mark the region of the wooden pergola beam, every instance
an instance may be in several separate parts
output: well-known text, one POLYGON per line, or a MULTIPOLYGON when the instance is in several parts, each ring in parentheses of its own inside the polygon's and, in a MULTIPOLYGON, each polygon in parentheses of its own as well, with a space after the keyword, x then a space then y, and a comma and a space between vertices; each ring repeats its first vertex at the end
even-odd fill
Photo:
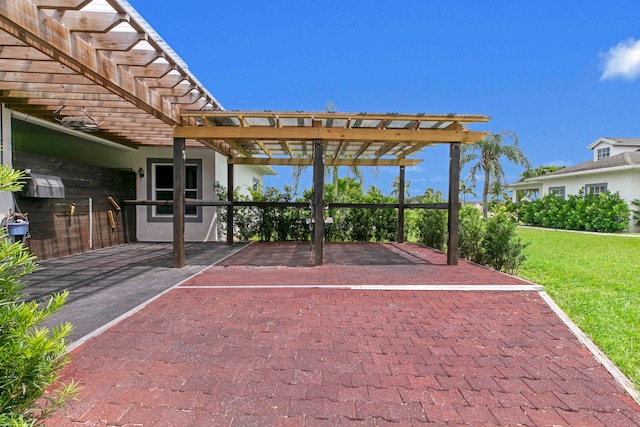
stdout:
MULTIPOLYGON (((324 164, 326 166, 414 166, 420 163, 422 159, 370 159, 364 158, 360 159, 346 158, 326 158, 324 164)), ((278 158, 234 157, 228 160, 232 164, 255 165, 288 166, 313 166, 313 158, 278 158)))
POLYGON ((284 127, 280 128, 255 126, 251 127, 215 126, 208 127, 198 126, 183 126, 174 128, 174 137, 197 139, 220 139, 279 140, 309 140, 375 142, 441 143, 459 142, 464 143, 472 143, 480 140, 485 136, 484 132, 430 129, 413 130, 409 129, 332 128, 320 127, 315 128, 309 127, 284 127))
POLYGON ((180 120, 179 110, 156 92, 150 89, 142 80, 127 72, 103 53, 75 34, 61 22, 41 12, 33 2, 18 0, 8 0, 0 2, 0 28, 18 39, 85 77, 168 124, 178 124, 180 120))
MULTIPOLYGON (((489 122, 491 117, 478 115, 453 114, 449 115, 421 114, 374 113, 349 113, 315 112, 311 113, 302 111, 300 112, 278 112, 277 114, 280 119, 285 118, 310 118, 310 113, 313 119, 346 119, 350 121, 347 127, 354 127, 352 122, 359 119, 366 120, 387 120, 410 121, 420 120, 422 122, 440 122, 449 121, 472 122, 489 122)), ((269 118, 274 117, 274 113, 269 111, 248 111, 239 112, 222 110, 213 112, 193 111, 186 110, 181 112, 181 117, 189 117, 191 116, 200 117, 204 116, 212 118, 234 117, 269 118)))

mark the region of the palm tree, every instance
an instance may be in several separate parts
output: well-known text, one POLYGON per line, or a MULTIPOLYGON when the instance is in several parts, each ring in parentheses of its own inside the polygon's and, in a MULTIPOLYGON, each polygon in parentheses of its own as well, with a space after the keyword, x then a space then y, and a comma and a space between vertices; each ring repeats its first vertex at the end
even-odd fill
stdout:
POLYGON ((473 144, 461 146, 461 166, 474 162, 469 171, 469 176, 471 180, 472 186, 475 186, 477 176, 481 171, 484 172, 484 178, 482 195, 483 215, 486 219, 488 212, 488 207, 487 198, 489 193, 490 181, 496 181, 503 182, 506 180, 501 161, 503 157, 516 165, 520 165, 530 169, 530 163, 519 147, 517 135, 509 130, 498 134, 492 134, 473 144), (514 140, 512 145, 505 144, 506 138, 514 140))
POLYGON ((508 193, 505 191, 505 187, 504 183, 500 180, 494 180, 489 187, 489 193, 492 201, 507 200, 509 197, 508 193))
MULTIPOLYGON (((349 183, 352 175, 359 184, 362 185, 364 181, 364 174, 360 168, 356 165, 351 165, 347 167, 347 172, 346 179, 347 185, 346 189, 348 193, 349 187, 349 183)), ((329 166, 326 171, 326 175, 331 174, 332 178, 332 182, 334 185, 334 196, 337 201, 338 198, 339 166, 329 166)))
MULTIPOLYGON (((399 196, 400 178, 399 176, 396 176, 392 184, 393 189, 390 194, 392 196, 399 196)), ((411 184, 411 183, 410 179, 409 181, 405 181, 404 189, 407 199, 411 197, 409 192, 409 188, 411 184)))
POLYGON ((459 189, 460 194, 463 196, 463 204, 466 203, 466 196, 468 195, 472 195, 473 197, 477 197, 476 193, 474 191, 475 186, 470 186, 467 181, 460 180, 459 189))
MULTIPOLYGON (((331 176, 334 192, 334 199, 337 200, 339 195, 339 166, 325 166, 325 176, 327 177, 331 176)), ((351 174, 356 179, 358 183, 362 185, 364 182, 364 174, 360 168, 356 165, 348 166, 346 180, 347 185, 346 190, 349 191, 349 183, 351 179, 351 174)), ((294 193, 297 193, 300 179, 303 173, 309 166, 295 166, 292 173, 292 176, 294 180, 294 193)), ((325 112, 334 113, 337 109, 331 100, 325 104, 324 110, 325 112)), ((327 155, 327 158, 332 158, 331 155, 327 155)))
POLYGON ((553 165, 549 166, 540 166, 536 168, 531 168, 524 171, 520 176, 521 181, 529 178, 541 176, 550 173, 560 170, 565 168, 565 166, 556 166, 553 165))

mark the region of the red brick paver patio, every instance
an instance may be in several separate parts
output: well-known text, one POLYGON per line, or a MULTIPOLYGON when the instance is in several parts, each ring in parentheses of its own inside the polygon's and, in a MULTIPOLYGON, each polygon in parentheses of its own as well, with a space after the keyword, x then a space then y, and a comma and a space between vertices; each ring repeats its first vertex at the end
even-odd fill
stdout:
POLYGON ((326 265, 316 268, 305 266, 309 245, 251 245, 218 265, 205 270, 73 351, 73 362, 64 373, 85 387, 67 414, 47 424, 53 426, 181 426, 424 425, 492 425, 631 426, 640 424, 640 407, 548 306, 538 291, 527 282, 464 262, 455 267, 444 265, 443 254, 413 245, 327 245, 326 265), (446 289, 455 284, 484 285, 476 291, 446 289), (399 285, 415 285, 416 289, 396 290, 399 285))

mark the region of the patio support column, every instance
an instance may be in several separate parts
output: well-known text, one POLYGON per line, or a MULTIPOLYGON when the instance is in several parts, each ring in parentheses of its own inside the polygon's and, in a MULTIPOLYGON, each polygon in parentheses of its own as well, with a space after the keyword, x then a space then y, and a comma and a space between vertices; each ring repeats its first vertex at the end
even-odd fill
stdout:
MULTIPOLYGON (((315 266, 323 265, 324 229, 324 158, 323 160, 324 149, 322 140, 314 140, 314 154, 313 181, 314 229, 314 240, 315 266)), ((322 122, 314 119, 312 127, 322 127, 322 122)))
POLYGON ((174 138, 173 151, 173 268, 181 268, 185 266, 185 161, 186 157, 185 146, 185 138, 174 138))
POLYGON ((449 186, 448 205, 448 233, 447 256, 447 265, 458 265, 458 242, 459 220, 459 193, 460 171, 460 143, 451 143, 450 148, 449 186))
POLYGON ((404 196, 405 190, 405 166, 399 166, 399 177, 398 200, 398 222, 397 243, 404 243, 404 210, 405 200, 404 196))
POLYGON ((234 209, 233 205, 234 199, 233 191, 234 185, 234 168, 232 163, 228 162, 227 167, 227 200, 232 203, 227 208, 227 213, 226 220, 227 224, 226 243, 228 245, 233 245, 233 233, 234 213, 234 209))

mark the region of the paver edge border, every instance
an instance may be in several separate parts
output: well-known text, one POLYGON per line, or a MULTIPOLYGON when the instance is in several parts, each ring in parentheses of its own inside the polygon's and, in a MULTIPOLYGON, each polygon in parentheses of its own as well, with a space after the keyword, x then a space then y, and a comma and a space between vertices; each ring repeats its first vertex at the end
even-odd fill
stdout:
POLYGON ((138 312, 157 299, 178 287, 189 280, 203 273, 207 269, 228 258, 244 248, 250 246, 254 242, 250 242, 248 244, 238 247, 225 256, 217 260, 212 264, 204 266, 198 271, 189 276, 147 300, 130 310, 91 332, 78 339, 69 344, 66 349, 66 354, 71 352, 85 343, 90 339, 98 336, 115 325, 138 312))
POLYGON ((541 297, 546 303, 571 331, 576 337, 592 354, 600 364, 604 367, 635 402, 640 406, 640 393, 628 377, 613 363, 591 339, 574 323, 545 291, 539 291, 541 297))
POLYGON ((179 289, 286 289, 290 288, 295 289, 327 289, 350 290, 368 290, 391 291, 484 291, 511 292, 534 292, 543 290, 543 286, 534 284, 530 285, 370 285, 315 285, 310 285, 194 285, 180 286, 179 289))

